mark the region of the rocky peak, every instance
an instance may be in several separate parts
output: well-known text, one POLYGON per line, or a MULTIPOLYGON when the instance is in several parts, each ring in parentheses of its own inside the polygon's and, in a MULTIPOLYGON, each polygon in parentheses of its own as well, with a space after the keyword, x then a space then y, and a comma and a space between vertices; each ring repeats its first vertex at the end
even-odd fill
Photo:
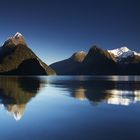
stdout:
POLYGON ((6 42, 5 40, 4 46, 7 47, 14 47, 20 45, 28 46, 27 45, 23 35, 21 33, 17 32, 13 37, 10 37, 6 42))
POLYGON ((82 62, 86 56, 87 55, 86 52, 82 51, 78 52, 77 52, 73 54, 71 58, 76 61, 78 62, 82 62))
POLYGON ((16 39, 23 38, 23 35, 20 33, 18 32, 12 37, 16 39))

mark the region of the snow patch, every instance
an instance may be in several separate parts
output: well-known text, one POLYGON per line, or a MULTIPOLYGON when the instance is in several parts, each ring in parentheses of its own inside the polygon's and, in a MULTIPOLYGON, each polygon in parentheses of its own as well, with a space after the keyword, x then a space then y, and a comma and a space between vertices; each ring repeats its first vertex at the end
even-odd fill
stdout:
POLYGON ((117 57, 121 56, 123 53, 130 51, 127 47, 122 47, 120 48, 114 49, 112 50, 108 50, 108 52, 112 53, 117 57))
POLYGON ((122 47, 120 48, 119 48, 111 50, 107 50, 108 52, 114 54, 114 56, 118 59, 116 60, 121 61, 121 59, 127 58, 130 57, 134 57, 132 56, 136 55, 140 56, 140 54, 134 51, 133 51, 126 47, 122 47))
POLYGON ((17 32, 14 36, 13 38, 19 39, 17 38, 23 37, 21 33, 17 32))

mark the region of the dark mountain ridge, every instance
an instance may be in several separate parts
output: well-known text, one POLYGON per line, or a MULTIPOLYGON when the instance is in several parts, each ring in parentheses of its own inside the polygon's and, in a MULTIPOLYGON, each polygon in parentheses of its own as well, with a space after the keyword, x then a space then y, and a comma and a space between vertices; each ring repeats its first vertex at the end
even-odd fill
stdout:
POLYGON ((140 73, 140 54, 130 50, 128 48, 124 47, 122 47, 118 49, 110 51, 111 50, 104 50, 95 45, 94 46, 90 48, 89 52, 85 56, 77 65, 77 63, 73 64, 71 59, 70 58, 62 61, 51 64, 50 67, 51 67, 56 71, 58 75, 139 75, 140 73), (66 69, 65 71, 65 67, 66 65, 66 69))

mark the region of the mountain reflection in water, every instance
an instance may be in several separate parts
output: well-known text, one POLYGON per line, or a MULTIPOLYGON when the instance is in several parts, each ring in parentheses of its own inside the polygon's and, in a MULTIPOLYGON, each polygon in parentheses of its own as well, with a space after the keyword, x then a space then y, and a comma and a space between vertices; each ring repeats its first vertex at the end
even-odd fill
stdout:
POLYGON ((81 100, 83 100, 87 99, 93 103, 97 104, 103 101, 107 101, 105 102, 109 104, 120 105, 128 105, 132 103, 137 103, 135 102, 140 101, 140 78, 137 76, 106 76, 102 77, 100 76, 94 77, 78 76, 80 77, 65 78, 63 77, 54 79, 50 79, 50 83, 56 87, 67 90, 70 95, 71 96, 81 100))
POLYGON ((111 76, 103 77, 99 77, 77 76, 52 76, 44 77, 0 77, 0 102, 8 112, 10 112, 15 119, 16 120, 20 120, 23 115, 24 114, 27 103, 34 97, 35 97, 42 87, 42 91, 47 92, 47 87, 44 91, 44 88, 48 86, 52 87, 52 90, 56 91, 56 87, 59 92, 60 95, 62 91, 66 91, 64 95, 62 96, 67 96, 84 101, 90 101, 93 105, 101 103, 111 104, 118 105, 130 105, 131 103, 135 103, 140 100, 140 80, 138 77, 124 76, 117 77, 111 76), (43 85, 44 87, 41 86, 43 85))
POLYGON ((38 77, 0 77, 0 104, 3 106, 0 110, 0 114, 1 126, 0 124, 1 138, 3 140, 10 140, 8 139, 16 140, 18 137, 22 140, 29 140, 33 139, 38 140, 47 140, 45 139, 53 140, 57 139, 64 140, 88 140, 92 139, 99 140, 134 140, 139 138, 140 122, 140 81, 140 77, 130 76, 69 76, 40 76, 38 77), (8 115, 5 113, 8 112, 8 115))
POLYGON ((35 77, 0 77, 0 102, 3 106, 4 104, 5 109, 9 111, 15 119, 16 120, 20 120, 24 113, 26 106, 26 105, 32 98, 36 96, 37 93, 40 88, 40 83, 41 83, 39 78, 35 77))

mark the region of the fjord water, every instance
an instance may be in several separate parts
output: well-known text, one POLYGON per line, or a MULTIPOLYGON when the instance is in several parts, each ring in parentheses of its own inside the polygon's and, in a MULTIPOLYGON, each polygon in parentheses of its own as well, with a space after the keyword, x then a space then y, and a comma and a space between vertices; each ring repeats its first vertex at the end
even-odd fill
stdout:
POLYGON ((54 140, 58 139, 63 140, 89 140, 93 139, 98 140, 123 140, 125 139, 130 140, 139 138, 140 122, 140 77, 138 76, 67 76, 45 76, 41 77, 0 77, 0 100, 1 104, 0 113, 0 131, 1 133, 0 138, 3 140, 17 139, 24 140, 32 140, 30 139, 39 140, 54 140))

